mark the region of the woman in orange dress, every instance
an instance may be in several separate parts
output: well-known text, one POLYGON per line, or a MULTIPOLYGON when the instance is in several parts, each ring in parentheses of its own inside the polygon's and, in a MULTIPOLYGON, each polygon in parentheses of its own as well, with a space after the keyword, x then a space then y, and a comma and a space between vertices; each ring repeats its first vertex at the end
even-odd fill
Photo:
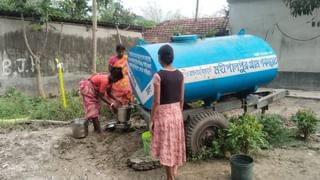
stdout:
POLYGON ((123 69, 122 70, 124 78, 117 82, 112 85, 112 95, 116 97, 120 101, 122 105, 126 105, 130 103, 132 100, 132 90, 129 79, 128 72, 127 64, 128 58, 126 54, 125 56, 125 47, 121 44, 120 44, 116 46, 116 55, 110 58, 108 63, 109 67, 109 71, 114 67, 120 67, 123 69))

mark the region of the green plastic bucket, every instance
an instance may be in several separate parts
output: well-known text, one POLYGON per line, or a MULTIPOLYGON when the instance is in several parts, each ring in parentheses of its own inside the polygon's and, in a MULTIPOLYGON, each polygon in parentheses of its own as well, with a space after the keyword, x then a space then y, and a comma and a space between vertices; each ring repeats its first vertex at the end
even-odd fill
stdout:
POLYGON ((150 151, 151 139, 151 135, 150 131, 147 131, 142 134, 142 139, 143 143, 144 153, 146 156, 150 155, 150 151))
POLYGON ((249 156, 245 155, 241 155, 237 154, 239 155, 234 155, 230 158, 231 170, 231 179, 234 180, 252 180, 252 171, 254 163, 253 159, 249 156))

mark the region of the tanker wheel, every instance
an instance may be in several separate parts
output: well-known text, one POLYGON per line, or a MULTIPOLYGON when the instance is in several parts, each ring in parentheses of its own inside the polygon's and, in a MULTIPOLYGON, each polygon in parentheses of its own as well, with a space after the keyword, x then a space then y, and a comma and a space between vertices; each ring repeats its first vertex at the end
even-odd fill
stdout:
POLYGON ((196 154, 204 146, 210 147, 215 138, 217 138, 217 130, 220 128, 227 128, 228 124, 226 118, 222 115, 212 110, 207 110, 209 111, 203 111, 199 113, 192 117, 188 123, 187 123, 185 128, 186 140, 186 146, 188 153, 196 154))

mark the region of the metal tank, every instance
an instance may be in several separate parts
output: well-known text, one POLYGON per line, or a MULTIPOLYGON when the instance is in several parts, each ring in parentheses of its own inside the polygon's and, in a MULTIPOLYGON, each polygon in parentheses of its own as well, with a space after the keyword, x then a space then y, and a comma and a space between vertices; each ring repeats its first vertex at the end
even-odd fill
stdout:
POLYGON ((245 96, 256 91, 259 86, 267 84, 275 78, 277 74, 278 63, 275 53, 268 43, 258 37, 251 35, 237 35, 212 38, 205 38, 201 39, 194 35, 186 36, 174 36, 171 43, 145 44, 138 45, 130 49, 128 53, 128 67, 130 79, 134 90, 135 95, 144 108, 151 109, 153 98, 153 74, 162 69, 158 61, 158 50, 162 45, 167 44, 171 45, 174 50, 174 59, 173 66, 177 68, 184 74, 185 82, 185 101, 189 102, 197 100, 203 100, 206 102, 218 101, 223 95, 234 94, 245 96))

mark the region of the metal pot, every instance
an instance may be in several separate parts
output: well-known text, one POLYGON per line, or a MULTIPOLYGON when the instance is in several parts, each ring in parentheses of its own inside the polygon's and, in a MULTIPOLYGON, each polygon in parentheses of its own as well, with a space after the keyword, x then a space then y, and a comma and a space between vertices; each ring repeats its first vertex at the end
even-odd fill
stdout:
POLYGON ((72 135, 73 137, 78 139, 79 138, 83 138, 87 136, 88 134, 88 124, 89 124, 87 120, 84 118, 80 118, 78 119, 74 119, 71 124, 72 130, 72 135))
POLYGON ((117 110, 117 117, 119 122, 124 123, 128 122, 130 119, 131 111, 132 107, 130 106, 121 106, 123 107, 119 107, 117 110))

